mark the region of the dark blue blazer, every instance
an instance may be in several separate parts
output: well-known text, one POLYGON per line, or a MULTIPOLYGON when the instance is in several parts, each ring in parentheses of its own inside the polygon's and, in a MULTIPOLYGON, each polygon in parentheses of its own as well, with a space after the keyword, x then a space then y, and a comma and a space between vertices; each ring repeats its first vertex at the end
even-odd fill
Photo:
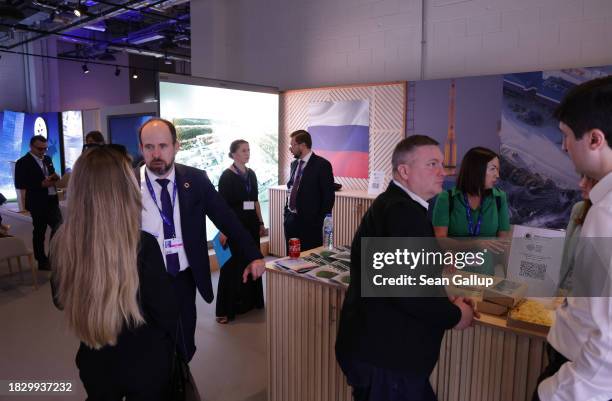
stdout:
MULTIPOLYGON (((45 178, 44 174, 34 157, 29 152, 16 162, 15 169, 15 188, 26 190, 25 199, 25 206, 27 210, 31 212, 46 211, 48 206, 48 188, 41 186, 42 182, 45 178)), ((52 160, 49 156, 45 155, 43 161, 47 168, 49 175, 55 174, 55 169, 53 165, 52 160)))
MULTIPOLYGON (((263 257, 259 249, 259 244, 255 244, 252 238, 244 228, 233 211, 216 190, 204 171, 188 166, 175 163, 175 169, 178 199, 180 207, 182 237, 187 257, 198 291, 207 303, 211 303, 214 298, 211 279, 206 231, 206 215, 227 237, 232 239, 231 252, 236 255, 240 254, 248 264, 252 261, 263 257)), ((138 177, 141 169, 136 168, 138 177)))
MULTIPOLYGON (((331 213, 335 202, 334 183, 334 179, 332 167, 330 162, 324 158, 317 155, 313 152, 308 162, 304 168, 297 193, 296 206, 298 211, 298 215, 301 221, 316 221, 322 223, 327 213, 331 213)), ((290 179, 287 184, 288 189, 292 188, 295 169, 297 168, 298 160, 293 160, 291 166, 290 179)), ((318 235, 320 238, 320 228, 318 235)))

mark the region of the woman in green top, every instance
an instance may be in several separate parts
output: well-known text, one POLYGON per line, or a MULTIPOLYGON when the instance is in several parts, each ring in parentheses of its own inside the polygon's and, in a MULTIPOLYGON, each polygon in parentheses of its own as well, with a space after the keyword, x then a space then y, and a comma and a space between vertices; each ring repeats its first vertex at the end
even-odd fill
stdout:
MULTIPOLYGON (((459 173, 456 188, 440 193, 437 198, 433 213, 433 224, 436 238, 457 237, 497 237, 504 238, 509 237, 510 229, 507 197, 504 192, 494 187, 499 177, 499 156, 488 148, 476 147, 469 150, 464 156, 459 173)), ((482 274, 495 275, 493 261, 489 261, 475 271, 482 274)), ((494 244, 489 244, 495 249, 494 244)))
POLYGON ((582 194, 583 201, 577 202, 573 207, 570 215, 570 219, 566 230, 560 274, 559 295, 565 295, 572 289, 572 277, 573 273, 575 248, 581 232, 581 228, 592 203, 589 196, 591 190, 598 181, 583 175, 579 183, 582 194))

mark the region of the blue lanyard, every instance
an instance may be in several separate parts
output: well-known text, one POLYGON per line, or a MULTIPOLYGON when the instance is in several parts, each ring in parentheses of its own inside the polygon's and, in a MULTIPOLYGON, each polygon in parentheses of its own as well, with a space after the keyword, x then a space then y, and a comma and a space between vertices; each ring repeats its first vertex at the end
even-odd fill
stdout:
POLYGON ((249 170, 245 166, 246 170, 245 174, 241 173, 239 168, 233 163, 234 168, 237 172, 239 176, 244 182, 248 196, 250 196, 251 187, 251 183, 249 177, 249 170))
POLYGON ((467 223, 468 221, 468 232, 470 236, 478 236, 480 232, 480 227, 481 227, 483 211, 482 204, 485 201, 481 202, 480 211, 478 217, 475 228, 473 224, 472 217, 471 209, 466 193, 463 194, 465 204, 467 223))
MULTIPOLYGON (((150 180, 146 171, 144 172, 147 186, 152 199, 159 212, 164 224, 168 226, 172 227, 174 232, 174 227, 173 220, 165 215, 162 210, 158 205, 156 200, 156 196, 150 180)), ((175 203, 177 191, 176 177, 173 184, 173 193, 171 205, 173 211, 175 203)))

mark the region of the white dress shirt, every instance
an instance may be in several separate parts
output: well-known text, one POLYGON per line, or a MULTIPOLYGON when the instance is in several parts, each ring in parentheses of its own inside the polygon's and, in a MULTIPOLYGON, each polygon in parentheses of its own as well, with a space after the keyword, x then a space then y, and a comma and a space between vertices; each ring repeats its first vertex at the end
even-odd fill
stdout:
POLYGON ((404 186, 399 182, 397 180, 393 179, 393 183, 406 192, 411 198, 422 206, 426 209, 428 209, 429 205, 427 201, 426 201, 415 193, 411 191, 404 186))
POLYGON ((578 400, 583 401, 606 401, 612 399, 612 289, 610 283, 612 268, 612 183, 612 173, 609 173, 592 188, 590 198, 593 204, 586 217, 576 249, 573 279, 574 286, 571 295, 593 295, 589 297, 568 297, 562 306, 556 311, 556 320, 548 335, 547 341, 559 352, 571 361, 564 364, 556 374, 542 382, 538 388, 538 393, 542 401, 578 400), (599 287, 594 292, 593 287, 599 287))
MULTIPOLYGON (((140 171, 140 184, 142 196, 142 230, 147 232, 155 236, 164 256, 164 246, 163 242, 164 238, 163 222, 159 210, 162 206, 161 201, 161 194, 162 186, 155 180, 159 178, 151 172, 143 165, 140 171), (148 176, 154 191, 159 209, 155 204, 148 189, 144 173, 148 176)), ((173 203, 173 217, 176 237, 182 239, 180 207, 177 194, 176 198, 173 203)), ((174 165, 166 178, 170 181, 167 187, 172 202, 175 180, 175 169, 174 165)), ((178 251, 180 267, 181 271, 185 270, 189 265, 184 247, 178 251)), ((166 258, 164 257, 164 264, 166 264, 166 258)))
MULTIPOLYGON (((32 153, 30 151, 30 154, 38 164, 42 171, 44 176, 47 177, 50 175, 48 170, 44 164, 43 159, 41 159, 32 153)), ((53 185, 49 187, 48 188, 48 195, 56 195, 57 193, 56 189, 54 185, 53 185)))

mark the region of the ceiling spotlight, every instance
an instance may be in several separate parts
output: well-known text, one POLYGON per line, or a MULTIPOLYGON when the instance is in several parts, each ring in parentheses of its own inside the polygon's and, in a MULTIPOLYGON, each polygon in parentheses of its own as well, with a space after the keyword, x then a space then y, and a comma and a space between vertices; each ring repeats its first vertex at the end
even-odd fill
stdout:
POLYGON ((78 17, 80 17, 84 15, 87 11, 88 10, 87 6, 83 4, 79 1, 79 3, 77 7, 73 10, 74 15, 78 17))
POLYGON ((88 67, 87 64, 83 64, 82 67, 83 72, 84 74, 88 74, 90 72, 88 67))
POLYGON ((132 77, 134 79, 138 79, 138 75, 137 72, 133 72, 132 77))
POLYGON ((118 77, 120 75, 121 71, 117 65, 116 68, 114 75, 118 77))

